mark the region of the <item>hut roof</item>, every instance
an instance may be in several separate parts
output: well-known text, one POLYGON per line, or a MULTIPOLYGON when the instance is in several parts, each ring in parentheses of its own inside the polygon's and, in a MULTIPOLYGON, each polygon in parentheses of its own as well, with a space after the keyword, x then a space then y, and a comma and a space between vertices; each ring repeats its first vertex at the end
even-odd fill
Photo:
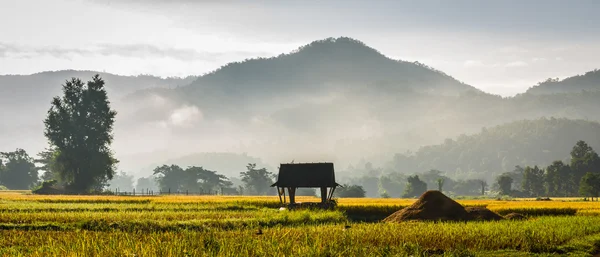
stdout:
POLYGON ((334 187, 340 185, 335 182, 334 163, 291 163, 289 164, 280 164, 278 178, 277 182, 270 186, 289 187, 334 187))

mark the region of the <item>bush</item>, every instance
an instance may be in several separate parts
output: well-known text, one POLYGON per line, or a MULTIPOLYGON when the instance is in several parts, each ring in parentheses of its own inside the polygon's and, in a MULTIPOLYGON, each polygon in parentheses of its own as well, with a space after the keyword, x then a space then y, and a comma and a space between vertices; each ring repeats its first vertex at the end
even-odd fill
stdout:
POLYGON ((365 197, 366 193, 366 192, 362 186, 356 185, 343 185, 343 186, 336 189, 335 194, 337 197, 344 198, 361 198, 365 197))

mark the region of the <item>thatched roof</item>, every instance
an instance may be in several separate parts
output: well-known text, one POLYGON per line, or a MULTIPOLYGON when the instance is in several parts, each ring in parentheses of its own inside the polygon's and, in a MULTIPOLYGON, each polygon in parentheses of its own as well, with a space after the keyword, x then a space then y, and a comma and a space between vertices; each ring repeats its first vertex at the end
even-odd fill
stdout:
POLYGON ((335 182, 334 163, 299 163, 295 164, 291 163, 292 164, 280 164, 278 178, 277 182, 270 186, 289 187, 331 187, 340 186, 335 182))

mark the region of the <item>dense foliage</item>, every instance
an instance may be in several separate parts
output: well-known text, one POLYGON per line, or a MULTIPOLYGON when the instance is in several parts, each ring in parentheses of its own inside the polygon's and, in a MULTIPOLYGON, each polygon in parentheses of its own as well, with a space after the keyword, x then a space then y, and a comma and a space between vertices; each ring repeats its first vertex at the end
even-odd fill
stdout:
POLYGON ((264 195, 274 190, 271 186, 276 175, 269 171, 265 168, 257 168, 257 164, 251 163, 246 166, 247 170, 243 172, 240 172, 241 179, 244 184, 245 188, 244 194, 251 195, 264 195))
POLYGON ((424 193, 427 189, 427 183, 426 183, 421 180, 420 180, 418 175, 413 175, 415 176, 409 176, 407 179, 407 185, 405 191, 402 196, 402 197, 406 198, 417 197, 424 193))
POLYGON ((96 74, 86 85, 79 78, 72 78, 63 85, 63 97, 55 97, 48 112, 48 116, 44 122, 45 126, 44 134, 57 152, 55 159, 60 177, 72 191, 85 192, 92 190, 101 190, 107 181, 112 179, 117 161, 113 156, 110 146, 113 140, 112 130, 116 114, 110 107, 110 103, 104 85, 104 81, 96 74))
POLYGON ((447 176, 454 178, 478 179, 483 178, 489 181, 504 172, 511 172, 515 166, 530 166, 550 163, 555 160, 567 161, 570 157, 568 149, 577 141, 583 140, 596 147, 600 147, 600 123, 581 120, 551 119, 541 118, 543 119, 518 121, 490 128, 484 128, 480 133, 469 136, 463 135, 454 140, 448 139, 442 144, 422 147, 414 153, 402 154, 397 154, 390 164, 390 169, 404 173, 413 173, 433 169, 444 170, 447 176))
POLYGON ((211 194, 216 191, 220 192, 225 187, 229 187, 233 184, 228 180, 226 176, 219 174, 214 171, 207 170, 201 167, 191 166, 185 169, 182 168, 176 165, 165 165, 154 168, 154 175, 162 192, 190 192, 211 194))
POLYGON ((33 158, 28 155, 23 149, 17 149, 12 152, 0 152, 0 185, 2 185, 9 189, 17 190, 30 189, 38 180, 38 170, 35 166, 33 158))
POLYGON ((597 153, 584 141, 578 141, 572 149, 571 153, 570 164, 566 164, 559 160, 555 161, 550 165, 545 168, 536 166, 532 167, 528 166, 523 169, 517 166, 514 172, 501 174, 496 180, 501 194, 517 196, 528 196, 532 197, 549 196, 575 196, 579 195, 596 197, 600 191, 600 179, 600 159, 597 153), (518 179, 522 184, 512 187, 513 178, 518 179))
POLYGON ((357 185, 351 185, 345 184, 340 187, 336 188, 335 192, 334 190, 334 195, 341 198, 360 198, 365 197, 365 191, 361 186, 357 185))

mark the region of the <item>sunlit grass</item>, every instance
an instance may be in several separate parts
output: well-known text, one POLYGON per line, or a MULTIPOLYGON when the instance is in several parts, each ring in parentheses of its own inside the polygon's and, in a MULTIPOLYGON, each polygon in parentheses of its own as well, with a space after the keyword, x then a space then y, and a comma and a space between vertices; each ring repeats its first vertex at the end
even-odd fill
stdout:
MULTIPOLYGON (((518 221, 453 223, 411 222, 395 224, 377 222, 388 215, 413 203, 416 199, 339 198, 337 210, 280 210, 279 198, 275 196, 190 196, 174 195, 152 196, 119 196, 33 195, 21 192, 0 192, 0 255, 35 256, 143 256, 201 256, 212 255, 235 256, 342 256, 427 255, 433 253, 461 256, 476 254, 484 256, 495 251, 547 253, 559 253, 561 245, 579 238, 600 234, 600 203, 564 199, 549 201, 536 201, 532 199, 498 200, 457 200, 465 206, 484 206, 503 215, 512 212, 528 215, 530 220, 518 221), (258 229, 262 229, 263 235, 256 235, 258 229), (374 223, 362 223, 356 221, 369 221, 374 223)), ((298 197, 298 202, 319 202, 319 197, 298 197)))
POLYGON ((377 223, 373 224, 355 224, 347 229, 340 225, 318 225, 295 227, 282 227, 265 228, 262 235, 257 235, 255 230, 250 229, 232 230, 218 230, 211 232, 181 231, 154 232, 150 231, 134 232, 112 231, 105 232, 87 231, 1 231, 0 254, 8 255, 19 254, 31 256, 125 256, 135 254, 139 256, 182 256, 187 254, 191 256, 219 255, 228 256, 373 256, 420 254, 434 251, 460 254, 476 253, 480 251, 511 250, 538 253, 552 253, 558 251, 558 246, 575 238, 600 232, 600 217, 545 217, 527 221, 477 222, 469 223, 445 223, 415 222, 396 224, 377 223))

